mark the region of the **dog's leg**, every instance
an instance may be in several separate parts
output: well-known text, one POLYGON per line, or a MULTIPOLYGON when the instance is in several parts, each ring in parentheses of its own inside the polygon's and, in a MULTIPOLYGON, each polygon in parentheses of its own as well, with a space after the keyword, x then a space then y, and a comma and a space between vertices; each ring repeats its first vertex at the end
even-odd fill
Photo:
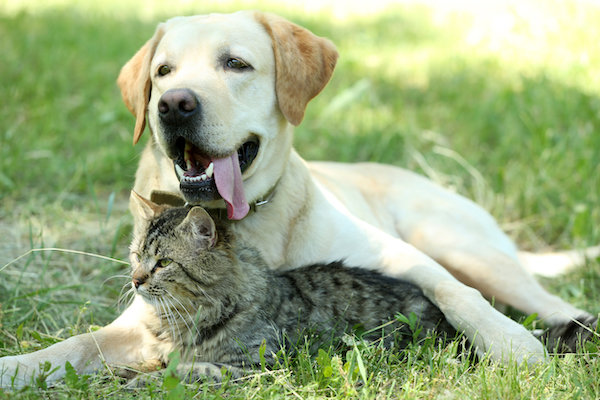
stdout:
POLYGON ((405 246, 404 250, 399 244, 400 240, 396 240, 395 246, 387 245, 383 272, 409 281, 419 286, 427 297, 439 307, 449 322, 458 330, 463 332, 474 345, 478 355, 488 354, 491 358, 496 360, 534 363, 543 360, 545 356, 545 351, 541 343, 536 339, 522 326, 504 315, 492 307, 479 291, 458 281, 434 261, 423 257, 419 260, 418 251, 412 252, 405 246), (414 257, 411 261, 411 252, 414 257))
POLYGON ((349 215, 345 215, 327 225, 328 230, 322 238, 333 238, 332 242, 327 243, 327 254, 334 259, 345 259, 347 265, 376 269, 387 275, 408 281, 420 287, 428 298, 440 308, 450 324, 465 335, 475 347, 476 352, 481 356, 488 354, 492 359, 507 362, 511 360, 532 363, 542 361, 545 356, 544 345, 522 326, 494 309, 479 291, 460 282, 438 263, 424 253, 413 246, 349 215))
POLYGON ((558 341, 569 344, 560 348, 574 352, 579 337, 588 338, 590 327, 594 328, 596 318, 588 313, 573 306, 558 297, 547 292, 521 264, 515 247, 489 215, 474 207, 470 207, 466 215, 465 211, 457 207, 456 212, 436 215, 432 212, 427 217, 423 216, 420 225, 411 230, 407 236, 415 246, 436 260, 462 282, 477 289, 486 297, 500 303, 509 305, 528 314, 536 313, 551 328, 549 336, 549 350, 553 351, 558 341), (573 321, 586 321, 585 325, 573 321))
MULTIPOLYGON (((344 166, 328 163, 315 163, 313 172, 331 188, 340 182, 353 183, 355 188, 366 188, 369 181, 369 189, 339 192, 339 198, 355 215, 359 215, 393 235, 397 235, 441 264, 462 282, 477 289, 490 299, 512 306, 529 314, 534 313, 551 325, 562 325, 576 318, 590 316, 583 311, 550 294, 529 274, 519 260, 525 260, 529 265, 544 262, 551 268, 562 268, 584 259, 579 252, 542 257, 518 252, 512 241, 504 234, 490 214, 472 201, 439 186, 423 177, 401 169, 372 164, 363 164, 356 166, 344 166)), ((582 255, 593 257, 600 253, 600 248, 590 248, 582 255)))
POLYGON ((575 318, 589 314, 567 303, 558 297, 549 293, 529 274, 522 268, 517 259, 493 247, 483 243, 474 248, 466 248, 437 249, 441 254, 436 259, 452 273, 469 286, 476 287, 483 295, 500 303, 509 305, 528 314, 537 313, 540 318, 550 325, 563 324, 575 318), (460 265, 460 270, 454 267, 460 265))
POLYGON ((539 283, 521 267, 516 259, 490 246, 481 245, 474 249, 448 249, 441 257, 439 261, 447 266, 452 273, 454 265, 461 265, 461 270, 454 272, 459 275, 469 267, 469 274, 460 278, 468 285, 477 287, 489 298, 494 297, 496 301, 510 305, 529 314, 537 313, 539 318, 550 327, 543 337, 549 351, 568 352, 576 352, 578 343, 591 338, 597 323, 597 318, 567 303, 558 297, 549 293, 541 287, 539 283))
POLYGON ((457 278, 464 283, 477 289, 485 296, 498 302, 510 305, 528 314, 536 313, 550 325, 562 324, 581 316, 589 315, 546 291, 525 268, 521 265, 516 247, 500 229, 490 215, 473 203, 458 200, 453 204, 446 198, 446 210, 442 213, 432 208, 428 214, 420 216, 419 223, 408 229, 404 227, 402 235, 406 240, 441 264, 457 278))
MULTIPOLYGON (((529 264, 546 263, 548 268, 563 269, 579 261, 583 261, 585 256, 596 257, 600 251, 597 247, 588 248, 584 253, 572 252, 542 257, 518 252, 514 244, 501 229, 490 214, 472 201, 445 189, 422 177, 401 169, 371 164, 351 168, 330 164, 319 164, 321 179, 337 179, 328 184, 334 186, 336 181, 353 182, 357 188, 366 187, 364 180, 370 181, 369 190, 350 191, 342 198, 345 204, 352 205, 352 211, 411 244, 438 262, 462 282, 477 289, 487 297, 499 303, 508 304, 529 314, 535 313, 553 328, 553 337, 560 332, 582 333, 568 327, 573 320, 589 321, 594 319, 589 314, 548 293, 528 272, 520 260, 524 260, 529 264)), ((570 334, 562 339, 571 342, 570 334)))
POLYGON ((563 274, 585 264, 588 259, 600 258, 600 246, 592 246, 592 247, 554 252, 537 253, 533 253, 525 251, 518 251, 518 259, 528 272, 532 274, 548 277, 555 277, 563 274))
POLYGON ((0 358, 0 387, 13 387, 17 388, 32 384, 35 378, 42 372, 47 373, 53 371, 45 378, 47 383, 55 382, 65 376, 65 363, 69 362, 78 373, 90 373, 99 371, 105 364, 112 365, 127 365, 141 362, 146 359, 157 358, 156 349, 156 339, 146 330, 145 325, 142 321, 147 317, 147 308, 141 299, 136 298, 133 304, 118 318, 112 323, 94 332, 74 336, 47 348, 32 353, 0 358), (50 371, 40 369, 46 362, 52 365, 50 371))
MULTIPOLYGON (((366 222, 367 219, 380 223, 380 227, 389 227, 399 220, 419 226, 422 215, 412 216, 407 206, 397 211, 399 215, 386 215, 386 209, 398 210, 384 194, 393 183, 373 188, 369 191, 379 195, 372 198, 361 197, 361 192, 349 189, 345 191, 329 191, 321 182, 326 183, 328 187, 338 188, 329 178, 347 182, 351 185, 361 173, 361 169, 372 172, 368 165, 361 165, 354 175, 341 173, 342 167, 327 165, 328 169, 322 176, 314 194, 308 201, 319 206, 312 209, 312 215, 303 221, 313 226, 318 225, 318 236, 311 236, 311 246, 300 246, 300 240, 297 248, 288 245, 287 254, 292 256, 289 262, 299 262, 297 258, 326 261, 344 260, 347 265, 378 270, 387 275, 408 281, 420 287, 428 298, 439 307, 449 322, 456 330, 464 333, 480 355, 488 354, 495 360, 525 362, 539 362, 545 358, 545 350, 541 342, 522 326, 494 309, 478 290, 462 283, 440 264, 422 251, 406 241, 390 234, 398 234, 391 229, 387 233, 366 222), (365 208, 365 203, 373 206, 372 212, 365 208), (361 215, 361 220, 354 215, 361 215)), ((421 195, 412 214, 423 213, 428 213, 427 201, 431 201, 431 196, 421 195)), ((405 204, 412 203, 417 195, 415 190, 405 197, 405 204)), ((373 171, 381 173, 376 176, 383 176, 391 167, 373 171)), ((300 231, 316 231, 299 226, 300 231)), ((392 193, 393 200, 399 198, 392 193)))

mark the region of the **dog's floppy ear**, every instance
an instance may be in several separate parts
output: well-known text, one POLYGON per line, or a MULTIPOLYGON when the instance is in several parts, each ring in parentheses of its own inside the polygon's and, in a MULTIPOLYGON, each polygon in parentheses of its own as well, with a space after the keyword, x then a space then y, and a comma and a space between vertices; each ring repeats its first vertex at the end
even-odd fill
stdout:
POLYGON ((255 17, 264 27, 272 40, 276 70, 276 92, 279 106, 281 111, 288 121, 294 125, 299 125, 303 118, 307 103, 321 91, 331 78, 338 56, 335 46, 327 39, 316 36, 309 31, 280 17, 270 14, 255 12, 255 17))
POLYGON ((125 104, 130 111, 136 118, 133 140, 134 145, 138 142, 144 130, 146 121, 146 111, 150 96, 151 84, 150 64, 155 52, 157 46, 164 33, 164 25, 160 24, 152 38, 146 42, 128 62, 121 69, 117 82, 120 89, 125 104))

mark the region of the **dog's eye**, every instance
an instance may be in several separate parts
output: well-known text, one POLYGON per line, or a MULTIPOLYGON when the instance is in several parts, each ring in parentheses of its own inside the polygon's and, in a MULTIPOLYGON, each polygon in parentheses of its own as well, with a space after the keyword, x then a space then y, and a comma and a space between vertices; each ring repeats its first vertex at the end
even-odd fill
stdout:
POLYGON ((231 69, 242 70, 249 68, 250 68, 250 64, 249 66, 246 62, 237 58, 228 58, 226 62, 227 67, 231 69))
POLYGON ((164 76, 170 73, 171 72, 171 68, 167 65, 161 65, 158 69, 158 75, 160 76, 164 76))

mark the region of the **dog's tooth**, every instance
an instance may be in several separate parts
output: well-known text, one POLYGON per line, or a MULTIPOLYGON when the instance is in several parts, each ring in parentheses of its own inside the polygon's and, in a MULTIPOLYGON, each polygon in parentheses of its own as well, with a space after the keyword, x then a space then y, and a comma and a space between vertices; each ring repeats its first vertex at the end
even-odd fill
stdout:
POLYGON ((206 169, 205 172, 208 178, 212 178, 214 169, 214 163, 213 165, 212 161, 206 169))
POLYGON ((180 177, 184 176, 184 172, 186 172, 177 164, 175 164, 175 167, 178 177, 180 177))
POLYGON ((193 160, 192 151, 192 146, 186 141, 184 149, 184 160, 186 164, 188 170, 189 170, 192 164, 191 164, 193 160))
POLYGON ((200 178, 202 181, 206 181, 208 178, 207 174, 202 174, 200 177, 200 178))

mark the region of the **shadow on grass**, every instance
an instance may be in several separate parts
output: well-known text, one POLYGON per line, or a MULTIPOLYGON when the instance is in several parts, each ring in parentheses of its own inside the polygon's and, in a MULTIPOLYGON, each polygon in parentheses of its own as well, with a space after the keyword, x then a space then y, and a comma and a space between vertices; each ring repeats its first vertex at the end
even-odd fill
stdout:
MULTIPOLYGON (((600 127, 598 97, 559 83, 542 72, 526 76, 493 58, 457 51, 450 45, 456 32, 433 24, 429 12, 422 8, 398 7, 371 18, 330 22, 326 16, 285 15, 321 35, 330 37, 339 47, 341 57, 331 85, 310 104, 305 121, 296 132, 297 149, 308 159, 330 159, 342 161, 375 161, 399 165, 427 173, 433 171, 447 184, 478 201, 476 170, 492 193, 502 193, 507 201, 494 213, 507 221, 542 215, 536 226, 550 242, 567 233, 589 233, 598 215, 586 204, 597 204, 599 191, 600 127), (553 204, 562 204, 568 208, 587 208, 577 222, 570 212, 549 221, 541 213, 553 204), (414 61, 413 54, 420 51, 430 55, 427 61, 414 61), (373 66, 370 56, 383 57, 383 65, 373 66), (405 66, 417 62, 418 72, 405 66)), ((13 206, 58 201, 65 207, 77 206, 86 198, 106 197, 110 192, 120 193, 123 200, 132 183, 140 147, 131 147, 133 119, 122 103, 115 80, 121 67, 152 34, 157 22, 123 17, 115 19, 61 9, 34 15, 24 13, 0 17, 0 49, 4 59, 0 95, 6 100, 0 110, 4 128, 0 134, 0 201, 13 206)))

